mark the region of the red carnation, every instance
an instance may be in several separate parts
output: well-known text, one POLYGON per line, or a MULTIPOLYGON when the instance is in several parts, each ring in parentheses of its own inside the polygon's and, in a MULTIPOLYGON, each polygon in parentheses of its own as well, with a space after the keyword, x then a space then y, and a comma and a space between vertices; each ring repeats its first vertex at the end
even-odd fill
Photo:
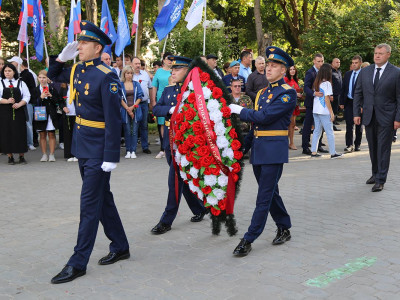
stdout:
POLYGON ((188 102, 193 103, 196 101, 195 93, 190 93, 187 99, 188 99, 188 102))
POLYGON ((194 139, 194 142, 196 145, 203 146, 206 144, 206 138, 202 135, 196 135, 194 139))
POLYGON ((185 141, 190 147, 190 148, 194 147, 194 141, 195 137, 193 135, 189 135, 186 139, 186 141, 185 141))
POLYGON ((220 101, 223 105, 223 107, 227 106, 226 100, 224 98, 220 98, 220 101))
POLYGON ((196 111, 195 113, 194 109, 190 108, 185 111, 185 116, 186 120, 189 120, 190 121, 194 119, 196 115, 196 111))
POLYGON ((211 207, 211 213, 216 216, 220 215, 221 211, 222 210, 218 210, 213 207, 211 207))
POLYGON ((210 150, 208 146, 203 146, 199 147, 196 149, 199 156, 206 156, 210 154, 210 150))
POLYGON ((233 127, 229 132, 229 136, 233 139, 239 138, 238 137, 238 136, 235 129, 233 127))
POLYGON ((222 97, 223 93, 221 89, 217 87, 214 87, 212 93, 212 95, 214 99, 218 99, 218 98, 222 97))
POLYGON ((230 127, 232 126, 231 120, 227 120, 226 122, 229 128, 230 127))
POLYGON ((211 173, 212 175, 216 175, 216 176, 220 174, 220 168, 218 167, 214 168, 211 168, 211 173))
POLYGON ((180 129, 182 132, 183 133, 188 129, 190 128, 190 124, 188 122, 184 122, 180 125, 180 129))
POLYGON ((234 157, 236 160, 240 160, 243 156, 243 153, 240 151, 234 151, 234 157))
POLYGON ((187 178, 188 180, 192 179, 192 176, 189 174, 187 174, 187 178))
POLYGON ((187 144, 183 143, 185 144, 183 144, 178 147, 178 151, 182 154, 186 154, 190 149, 187 144))
POLYGON ((232 175, 234 182, 237 182, 239 180, 239 176, 236 174, 234 174, 232 175))
POLYGON ((231 166, 233 170, 231 171, 234 173, 238 173, 241 169, 241 167, 239 163, 237 161, 235 164, 234 162, 231 166))
POLYGON ((223 115, 224 118, 229 118, 231 114, 231 109, 229 107, 225 106, 226 107, 222 107, 221 111, 223 115))
POLYGON ((177 124, 181 124, 184 120, 184 117, 182 113, 180 113, 176 115, 176 119, 175 119, 177 124))
POLYGON ((201 164, 200 160, 193 159, 195 160, 191 161, 193 162, 193 167, 199 170, 201 169, 201 164))
POLYGON ((192 128, 194 132, 195 135, 201 135, 203 132, 203 127, 200 121, 197 121, 192 124, 192 128))
POLYGON ((212 192, 212 188, 209 186, 207 186, 201 189, 204 194, 206 194, 206 195, 211 193, 212 192))
POLYGON ((212 80, 208 80, 207 85, 207 86, 211 91, 215 86, 215 84, 212 80))
POLYGON ((198 178, 193 178, 193 184, 198 187, 200 186, 199 183, 200 179, 198 178))
POLYGON ((210 79, 210 75, 206 72, 204 72, 200 74, 200 79, 202 82, 206 82, 210 79))
POLYGON ((202 166, 202 167, 206 167, 210 166, 210 165, 215 163, 215 159, 211 156, 204 156, 206 157, 202 157, 200 161, 202 166))
POLYGON ((199 74, 202 74, 203 72, 199 67, 198 70, 199 74))
POLYGON ((226 208, 226 198, 223 199, 218 202, 218 205, 221 210, 225 210, 226 208))
POLYGON ((181 131, 179 129, 177 132, 176 130, 175 136, 175 140, 182 141, 183 139, 183 135, 181 131))
POLYGON ((232 141, 231 146, 233 150, 239 150, 241 147, 241 143, 236 139, 232 141))
POLYGON ((203 173, 205 175, 212 175, 212 169, 208 167, 206 167, 203 173))

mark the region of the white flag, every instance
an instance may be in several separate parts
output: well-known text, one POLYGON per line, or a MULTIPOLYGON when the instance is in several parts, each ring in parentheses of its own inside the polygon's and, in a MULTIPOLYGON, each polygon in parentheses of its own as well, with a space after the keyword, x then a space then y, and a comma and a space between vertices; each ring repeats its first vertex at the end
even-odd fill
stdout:
POLYGON ((200 23, 202 18, 203 10, 205 3, 206 0, 193 0, 193 1, 189 10, 185 18, 185 21, 188 22, 187 26, 188 30, 191 30, 200 23))

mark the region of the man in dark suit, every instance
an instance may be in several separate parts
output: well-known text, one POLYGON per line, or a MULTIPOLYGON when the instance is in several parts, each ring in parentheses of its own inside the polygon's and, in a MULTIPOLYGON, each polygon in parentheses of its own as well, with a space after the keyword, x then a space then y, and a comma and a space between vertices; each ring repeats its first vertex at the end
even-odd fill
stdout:
POLYGON ((339 58, 334 58, 331 63, 332 69, 332 79, 333 99, 331 104, 332 106, 333 112, 335 116, 335 120, 333 122, 333 127, 334 131, 341 131, 341 129, 340 129, 335 126, 340 124, 338 123, 336 119, 339 111, 339 99, 342 89, 342 74, 340 68, 340 63, 341 63, 339 58))
MULTIPOLYGON (((304 81, 304 89, 306 96, 304 103, 306 108, 306 112, 303 125, 302 134, 302 142, 303 154, 311 155, 311 151, 309 147, 311 131, 311 129, 313 122, 313 102, 315 96, 322 97, 324 93, 320 92, 314 92, 313 86, 318 70, 322 66, 324 62, 324 57, 320 52, 314 55, 313 63, 314 63, 313 67, 309 69, 306 73, 304 81)), ((328 151, 321 147, 321 143, 318 148, 318 151, 322 153, 328 153, 328 151)), ((322 140, 322 134, 321 137, 322 140)))
POLYGON ((363 125, 365 125, 372 167, 372 176, 367 180, 366 184, 375 184, 372 188, 372 192, 377 192, 382 190, 386 180, 390 162, 391 147, 394 130, 397 130, 400 126, 400 69, 394 66, 388 62, 391 54, 391 47, 386 44, 381 44, 375 47, 374 58, 374 64, 362 69, 357 80, 354 96, 354 122, 357 126, 361 124, 361 112, 363 115, 363 125))
POLYGON ((342 90, 340 97, 340 108, 344 110, 344 114, 346 122, 346 133, 345 137, 346 143, 346 148, 343 149, 347 153, 355 151, 360 151, 360 148, 362 136, 362 125, 355 125, 355 134, 354 145, 353 142, 353 132, 354 128, 353 111, 353 103, 356 81, 360 72, 361 68, 362 60, 361 56, 357 55, 352 58, 351 70, 345 73, 342 90))

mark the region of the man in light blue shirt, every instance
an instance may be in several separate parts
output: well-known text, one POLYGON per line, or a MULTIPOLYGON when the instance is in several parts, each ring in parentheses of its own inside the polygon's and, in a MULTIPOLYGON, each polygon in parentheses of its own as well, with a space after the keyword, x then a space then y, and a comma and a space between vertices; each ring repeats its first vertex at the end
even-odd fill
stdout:
POLYGON ((246 82, 249 75, 252 73, 251 68, 252 61, 253 57, 252 53, 248 51, 243 51, 240 56, 240 60, 241 60, 240 66, 239 75, 245 78, 246 82))

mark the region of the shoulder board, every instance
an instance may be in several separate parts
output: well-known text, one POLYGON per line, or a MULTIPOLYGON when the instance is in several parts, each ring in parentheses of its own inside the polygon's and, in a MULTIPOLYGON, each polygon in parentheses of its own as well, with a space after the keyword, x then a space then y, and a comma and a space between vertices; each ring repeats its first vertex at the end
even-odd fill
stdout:
POLYGON ((112 69, 110 69, 105 66, 101 64, 97 66, 97 68, 106 74, 107 74, 112 71, 110 70, 112 69))
POLYGON ((291 89, 293 88, 291 86, 287 84, 284 84, 280 86, 282 87, 286 90, 291 89))

